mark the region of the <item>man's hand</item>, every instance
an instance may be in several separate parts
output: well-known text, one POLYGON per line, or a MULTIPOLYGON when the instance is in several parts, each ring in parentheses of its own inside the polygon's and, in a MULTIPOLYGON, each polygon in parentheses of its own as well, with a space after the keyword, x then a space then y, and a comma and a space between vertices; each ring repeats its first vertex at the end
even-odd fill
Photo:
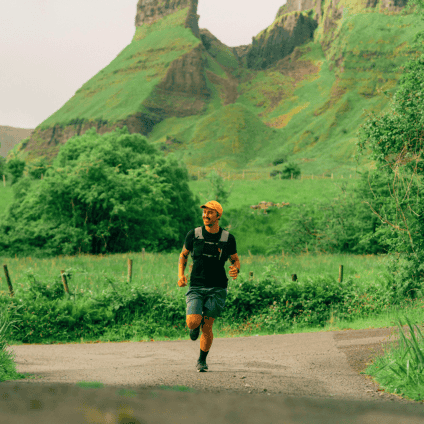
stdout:
POLYGON ((234 265, 233 265, 231 266, 230 267, 229 275, 234 278, 232 279, 235 280, 237 278, 238 274, 238 270, 236 266, 234 265))
POLYGON ((180 276, 178 282, 179 287, 183 287, 187 286, 187 280, 186 276, 182 275, 184 276, 180 276))
POLYGON ((235 280, 240 270, 240 262, 237 253, 234 254, 230 256, 230 260, 232 264, 230 267, 229 275, 234 278, 232 279, 235 280))

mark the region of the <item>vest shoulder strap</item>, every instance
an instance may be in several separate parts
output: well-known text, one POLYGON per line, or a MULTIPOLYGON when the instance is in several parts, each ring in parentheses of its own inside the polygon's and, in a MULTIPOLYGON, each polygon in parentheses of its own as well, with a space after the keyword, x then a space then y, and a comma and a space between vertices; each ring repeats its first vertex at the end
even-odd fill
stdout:
POLYGON ((199 239, 203 239, 204 238, 202 232, 202 227, 197 227, 195 230, 195 238, 199 239))
POLYGON ((228 242, 229 234, 229 232, 225 230, 223 230, 221 235, 220 242, 228 242))
MULTIPOLYGON (((222 242, 228 242, 229 234, 229 232, 225 230, 222 230, 221 236, 219 241, 222 242)), ((195 238, 198 239, 204 239, 202 232, 202 227, 198 227, 196 228, 195 229, 195 238)))

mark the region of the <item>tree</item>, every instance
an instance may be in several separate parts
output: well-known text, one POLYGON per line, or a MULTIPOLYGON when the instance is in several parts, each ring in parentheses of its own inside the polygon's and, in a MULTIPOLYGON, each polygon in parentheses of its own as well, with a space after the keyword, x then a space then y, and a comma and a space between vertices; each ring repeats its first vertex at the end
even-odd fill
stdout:
POLYGON ((14 184, 22 178, 26 165, 25 161, 23 161, 16 157, 12 158, 14 159, 9 160, 6 165, 6 172, 10 174, 12 176, 12 180, 11 184, 13 185, 14 184))
MULTIPOLYGON (((409 296, 413 297, 421 290, 424 274, 424 201, 421 195, 423 189, 424 163, 424 54, 406 64, 403 68, 404 72, 400 79, 398 89, 392 99, 388 112, 377 115, 371 112, 366 122, 359 129, 359 156, 368 155, 371 160, 375 161, 378 173, 391 180, 386 183, 390 201, 383 210, 377 210, 369 204, 370 208, 383 224, 379 231, 394 256, 390 267, 393 277, 393 285, 399 297, 409 296)), ((424 35, 421 31, 416 37, 415 48, 422 51, 424 35)), ((424 13, 423 0, 415 0, 410 3, 415 4, 418 12, 424 13)))
POLYGON ((187 233, 193 227, 200 199, 194 199, 188 187, 188 172, 171 156, 166 158, 140 134, 130 134, 125 127, 100 136, 93 128, 81 136, 71 138, 62 148, 42 181, 31 182, 29 177, 24 178, 15 189, 15 199, 0 229, 0 239, 5 240, 3 248, 9 252, 24 255, 38 250, 48 255, 86 253, 95 254, 140 251, 143 247, 151 251, 163 251, 181 246, 187 233))

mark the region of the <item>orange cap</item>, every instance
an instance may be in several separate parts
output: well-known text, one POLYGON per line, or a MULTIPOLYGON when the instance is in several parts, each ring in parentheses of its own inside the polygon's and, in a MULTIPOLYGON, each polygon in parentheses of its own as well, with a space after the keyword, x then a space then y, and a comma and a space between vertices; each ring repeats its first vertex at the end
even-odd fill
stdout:
POLYGON ((210 201, 200 207, 201 208, 207 208, 212 209, 217 211, 220 217, 222 216, 223 212, 222 206, 216 201, 210 201))

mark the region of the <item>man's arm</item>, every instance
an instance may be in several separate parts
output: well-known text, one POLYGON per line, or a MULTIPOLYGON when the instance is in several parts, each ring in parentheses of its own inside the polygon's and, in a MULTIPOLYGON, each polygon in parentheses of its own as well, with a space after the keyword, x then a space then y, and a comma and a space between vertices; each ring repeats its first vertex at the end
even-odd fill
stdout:
POLYGON ((230 267, 230 271, 229 273, 232 278, 233 276, 233 279, 236 279, 238 274, 240 271, 240 263, 237 252, 234 254, 230 256, 230 261, 232 264, 230 267))
POLYGON ((187 279, 184 274, 190 251, 186 249, 185 245, 184 245, 181 253, 180 253, 178 265, 178 286, 183 287, 188 284, 187 283, 187 279))

